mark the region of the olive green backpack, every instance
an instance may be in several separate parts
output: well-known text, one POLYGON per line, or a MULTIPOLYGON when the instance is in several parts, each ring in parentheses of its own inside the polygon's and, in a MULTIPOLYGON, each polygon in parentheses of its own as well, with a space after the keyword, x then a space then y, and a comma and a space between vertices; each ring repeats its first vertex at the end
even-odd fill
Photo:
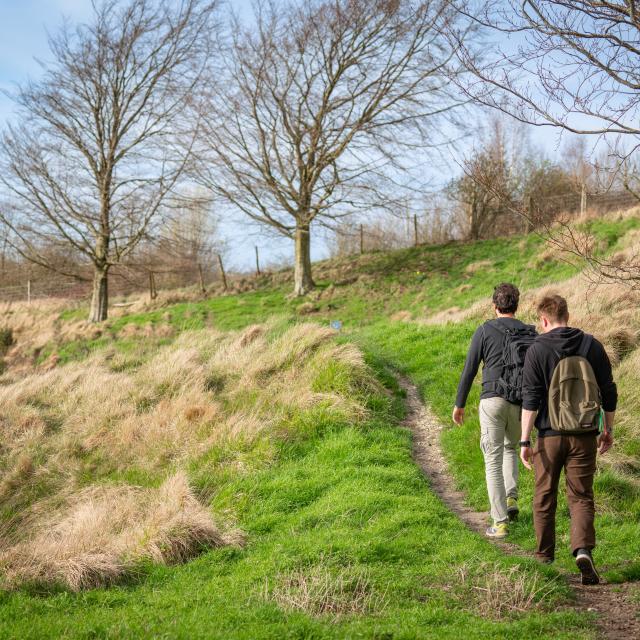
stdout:
POLYGON ((593 336, 586 333, 576 354, 561 358, 554 371, 549 389, 548 402, 550 422, 553 429, 558 431, 570 433, 592 431, 597 430, 601 411, 601 395, 594 371, 586 357, 593 341, 593 336))

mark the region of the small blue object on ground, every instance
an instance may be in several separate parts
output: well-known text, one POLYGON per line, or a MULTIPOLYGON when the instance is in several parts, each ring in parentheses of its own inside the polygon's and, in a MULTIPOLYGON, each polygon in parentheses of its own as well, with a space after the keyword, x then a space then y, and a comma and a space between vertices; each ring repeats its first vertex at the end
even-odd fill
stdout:
POLYGON ((339 331, 341 330, 343 325, 342 321, 338 320, 333 320, 335 321, 331 321, 330 325, 334 330, 339 331))

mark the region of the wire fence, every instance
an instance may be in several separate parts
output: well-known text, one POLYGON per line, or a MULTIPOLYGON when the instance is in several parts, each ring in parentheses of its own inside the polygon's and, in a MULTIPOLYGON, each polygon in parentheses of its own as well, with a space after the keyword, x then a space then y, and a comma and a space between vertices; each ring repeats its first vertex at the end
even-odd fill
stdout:
MULTIPOLYGON (((384 251, 428 244, 437 244, 466 237, 468 233, 466 226, 467 222, 463 206, 447 211, 441 205, 433 210, 389 216, 366 222, 346 222, 336 229, 331 249, 333 255, 352 255, 375 251, 384 251)), ((504 214, 497 217, 496 224, 484 237, 497 237, 529 232, 535 230, 536 224, 562 219, 576 219, 602 215, 612 211, 623 210, 640 205, 640 199, 626 190, 591 193, 585 189, 578 193, 571 192, 540 198, 526 198, 509 202, 507 206, 503 206, 504 214)))
MULTIPOLYGON (((144 271, 118 270, 114 269, 109 280, 109 295, 114 298, 140 294, 147 294, 154 298, 159 290, 171 290, 190 286, 205 291, 210 287, 222 282, 219 263, 204 268, 196 266, 187 272, 183 271, 177 274, 175 269, 163 269, 158 266, 144 271)), ((15 302, 24 302, 29 303, 40 300, 89 300, 92 294, 93 286, 91 279, 91 269, 86 267, 86 279, 67 278, 44 271, 33 273, 18 273, 10 271, 5 274, 5 279, 10 279, 14 284, 0 286, 0 302, 10 303, 15 302)))
MULTIPOLYGON (((426 209, 419 213, 409 213, 361 223, 355 222, 345 223, 335 230, 331 252, 335 255, 349 255, 374 251, 384 251, 426 244, 441 243, 464 236, 464 224, 439 204, 431 210, 426 209)), ((171 264, 142 268, 121 267, 113 270, 109 284, 111 297, 116 297, 147 293, 153 299, 159 290, 169 290, 191 286, 204 292, 212 286, 219 286, 226 291, 228 286, 222 255, 216 255, 210 263, 177 267, 171 264)), ((590 193, 584 188, 581 193, 568 193, 545 197, 536 201, 529 199, 512 204, 514 224, 508 229, 504 224, 494 232, 496 237, 531 230, 531 219, 527 219, 527 212, 546 211, 545 215, 559 216, 563 214, 575 218, 599 215, 640 205, 640 201, 628 191, 590 193), (518 221, 518 208, 523 214, 518 221)), ((91 269, 86 267, 87 279, 81 280, 57 276, 45 271, 34 272, 21 265, 13 265, 13 269, 4 269, 0 277, 9 284, 0 287, 0 302, 30 302, 46 299, 88 300, 92 294, 91 269)), ((256 246, 256 276, 263 275, 256 246)))

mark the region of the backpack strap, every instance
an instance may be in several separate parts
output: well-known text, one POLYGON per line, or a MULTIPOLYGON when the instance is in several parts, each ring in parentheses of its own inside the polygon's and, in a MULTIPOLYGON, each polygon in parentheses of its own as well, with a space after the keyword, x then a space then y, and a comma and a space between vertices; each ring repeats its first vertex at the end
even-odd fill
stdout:
MULTIPOLYGON (((493 384, 499 380, 503 371, 503 366, 500 364, 494 367, 484 367, 483 372, 483 382, 487 383, 491 383, 491 387, 495 390, 495 385, 493 384)), ((490 327, 501 335, 506 336, 507 332, 505 327, 503 327, 501 323, 496 322, 494 318, 491 320, 487 320, 483 325, 484 336, 486 333, 486 328, 490 327)))
POLYGON ((580 356, 586 359, 589 351, 593 342, 594 337, 590 334, 584 333, 582 339, 581 343, 576 353, 576 355, 580 356))

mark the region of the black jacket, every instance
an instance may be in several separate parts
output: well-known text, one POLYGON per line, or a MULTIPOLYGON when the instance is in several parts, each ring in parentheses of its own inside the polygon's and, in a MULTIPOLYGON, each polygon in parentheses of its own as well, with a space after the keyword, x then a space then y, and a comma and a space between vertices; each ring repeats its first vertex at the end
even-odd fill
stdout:
MULTIPOLYGON (((561 358, 573 355, 578 351, 584 334, 579 328, 559 327, 537 337, 534 343, 527 352, 523 374, 523 409, 538 411, 535 424, 540 436, 553 435, 562 435, 551 428, 548 410, 548 392, 555 367, 561 358)), ((603 409, 608 412, 617 410, 617 388, 612 376, 612 369, 610 361, 602 344, 594 338, 586 357, 592 366, 601 392, 603 409)))
POLYGON ((486 371, 497 368, 502 365, 504 337, 500 331, 491 327, 492 324, 500 323, 509 328, 524 328, 525 324, 514 318, 503 317, 487 321, 478 328, 473 336, 458 387, 455 405, 461 408, 465 406, 468 395, 479 368, 480 363, 483 362, 483 377, 481 399, 500 396, 493 388, 495 384, 486 376, 486 371))

